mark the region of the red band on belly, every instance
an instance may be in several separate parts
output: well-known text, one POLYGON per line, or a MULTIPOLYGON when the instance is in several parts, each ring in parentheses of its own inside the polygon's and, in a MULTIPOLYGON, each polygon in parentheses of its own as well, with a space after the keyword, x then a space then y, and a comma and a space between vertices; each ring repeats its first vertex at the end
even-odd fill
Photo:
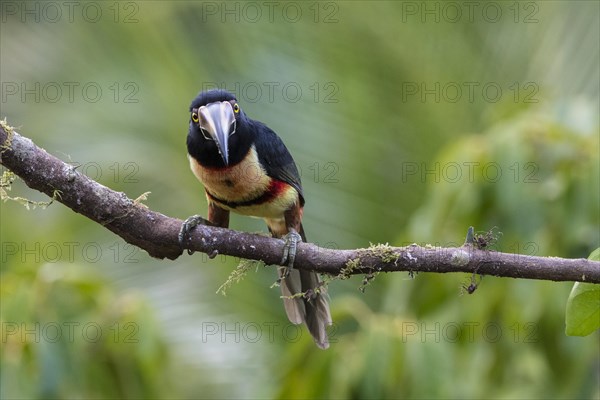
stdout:
POLYGON ((207 190, 206 191, 208 197, 212 200, 233 209, 240 207, 245 207, 263 204, 271 201, 283 193, 290 185, 282 181, 271 179, 267 190, 262 194, 252 199, 241 201, 230 201, 216 197, 207 190))

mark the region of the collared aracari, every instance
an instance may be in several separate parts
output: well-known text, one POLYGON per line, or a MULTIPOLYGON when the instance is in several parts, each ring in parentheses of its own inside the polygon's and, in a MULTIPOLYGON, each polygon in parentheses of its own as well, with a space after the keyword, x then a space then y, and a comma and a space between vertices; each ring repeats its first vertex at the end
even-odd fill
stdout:
MULTIPOLYGON (((204 186, 208 203, 208 222, 213 225, 228 228, 230 212, 264 219, 272 236, 287 240, 282 263, 289 265, 278 269, 279 279, 285 310, 290 321, 296 325, 305 322, 318 347, 326 349, 329 345, 325 327, 332 324, 326 291, 318 275, 314 272, 292 268, 294 260, 297 240, 307 241, 301 223, 305 200, 303 195, 300 177, 293 158, 278 135, 263 123, 251 119, 242 111, 235 96, 224 90, 217 89, 202 92, 192 101, 187 145, 188 154, 191 170, 204 186), (301 292, 302 296, 293 296, 301 292)), ((203 220, 200 216, 189 217, 182 226, 181 241, 189 229, 203 220)))

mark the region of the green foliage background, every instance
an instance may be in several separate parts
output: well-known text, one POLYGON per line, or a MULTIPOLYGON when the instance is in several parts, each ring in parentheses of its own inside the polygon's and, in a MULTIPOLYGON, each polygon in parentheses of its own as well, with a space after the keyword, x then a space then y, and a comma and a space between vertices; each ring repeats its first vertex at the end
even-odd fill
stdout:
MULTIPOLYGON (((378 242, 451 245, 462 242, 469 224, 486 231, 496 225, 502 234, 494 249, 515 253, 586 258, 600 243, 599 163, 600 9, 599 2, 491 2, 503 13, 497 18, 481 12, 489 3, 481 2, 470 19, 464 2, 460 19, 443 2, 299 2, 285 15, 283 2, 270 14, 264 3, 156 2, 91 2, 103 13, 97 22, 86 21, 79 5, 71 21, 64 5, 60 19, 41 2, 3 2, 0 30, 1 117, 55 156, 78 163, 89 176, 134 198, 149 190, 148 207, 179 218, 207 211, 201 188, 187 167, 185 144, 189 103, 200 89, 217 84, 238 92, 240 103, 251 117, 264 121, 282 136, 300 167, 306 195, 305 224, 309 240, 328 247, 351 248, 378 242), (89 82, 103 90, 95 103, 81 91, 89 82), (502 90, 500 97, 481 89, 491 83, 502 90), (440 13, 422 15, 425 6, 440 13), (71 102, 67 85, 75 85, 71 102)), ((59 204, 31 211, 9 201, 1 205, 1 394, 3 398, 348 398, 599 398, 600 351, 597 332, 585 338, 564 335, 564 308, 572 284, 485 278, 473 295, 461 295, 461 286, 472 282, 469 275, 380 275, 361 293, 359 276, 330 286, 335 324, 330 350, 318 351, 304 330, 298 339, 286 321, 270 269, 258 269, 223 296, 214 293, 236 264, 236 260, 195 255, 172 261, 155 260, 59 204)), ((233 229, 266 231, 260 221, 233 216, 233 229)), ((11 194, 44 201, 44 197, 15 182, 11 194)))

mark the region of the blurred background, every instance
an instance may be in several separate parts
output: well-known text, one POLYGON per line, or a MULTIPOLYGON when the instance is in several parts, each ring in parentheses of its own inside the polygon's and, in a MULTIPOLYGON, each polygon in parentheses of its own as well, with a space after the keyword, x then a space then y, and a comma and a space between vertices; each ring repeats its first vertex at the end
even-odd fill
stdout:
MULTIPOLYGON (((468 226, 502 233, 492 249, 518 254, 585 258, 600 244, 599 175, 600 7, 598 2, 398 2, 394 1, 298 2, 1 2, 0 48, 1 118, 55 156, 79 166, 79 171, 132 198, 151 191, 145 205, 178 219, 207 211, 202 188, 188 168, 185 145, 191 100, 200 90, 218 87, 234 92, 248 116, 265 122, 283 138, 301 170, 306 200, 304 224, 309 240, 329 248, 353 248, 381 242, 397 246, 413 243, 449 246, 462 243, 468 226)), ((272 268, 254 268, 224 296, 216 292, 240 260, 196 254, 171 261, 157 260, 60 204, 29 210, 11 201, 1 203, 1 396, 9 398, 599 398, 600 351, 598 333, 582 338, 564 336, 564 308, 572 284, 448 274, 379 274, 361 293, 361 275, 329 285, 334 324, 329 351, 319 351, 305 331, 287 323, 272 268), (479 287, 471 296, 464 291, 473 278, 479 287)), ((231 228, 254 232, 267 232, 262 221, 233 215, 231 228)), ((48 199, 15 181, 9 194, 43 202, 48 199)))

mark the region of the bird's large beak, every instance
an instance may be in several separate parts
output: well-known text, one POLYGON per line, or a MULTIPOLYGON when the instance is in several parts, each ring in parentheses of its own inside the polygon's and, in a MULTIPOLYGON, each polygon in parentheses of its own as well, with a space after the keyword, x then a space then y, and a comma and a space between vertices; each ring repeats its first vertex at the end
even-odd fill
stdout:
POLYGON ((228 140, 229 136, 235 133, 236 127, 236 120, 232 105, 226 101, 213 103, 200 107, 198 111, 200 120, 199 125, 204 135, 208 134, 212 140, 216 142, 218 150, 224 161, 225 165, 228 165, 228 140))

